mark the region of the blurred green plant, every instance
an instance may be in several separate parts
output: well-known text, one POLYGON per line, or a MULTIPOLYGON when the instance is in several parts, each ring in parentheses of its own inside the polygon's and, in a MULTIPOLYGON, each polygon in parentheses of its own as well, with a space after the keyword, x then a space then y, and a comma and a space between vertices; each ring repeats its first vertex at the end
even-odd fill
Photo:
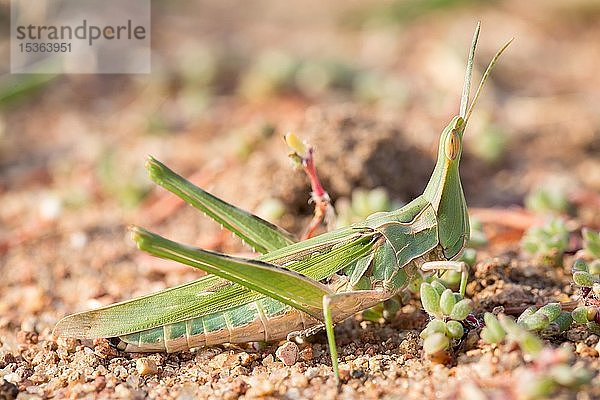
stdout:
POLYGON ((368 71, 361 71, 355 75, 352 84, 352 89, 354 98, 361 102, 385 106, 394 107, 396 110, 402 108, 406 103, 408 91, 407 86, 401 79, 384 74, 380 74, 368 71))
MULTIPOLYGON (((484 313, 485 326, 479 335, 487 344, 498 344, 504 341, 517 343, 523 352, 529 355, 533 360, 533 366, 525 369, 514 375, 516 380, 514 383, 521 398, 530 399, 547 398, 559 388, 564 387, 572 390, 577 389, 589 383, 593 376, 587 369, 580 367, 574 367, 570 365, 574 357, 571 349, 566 347, 555 349, 548 347, 544 347, 542 341, 533 333, 529 330, 524 322, 516 322, 511 318, 503 314, 497 316, 491 313, 484 313)), ((547 305, 551 307, 526 311, 524 318, 531 318, 536 315, 545 317, 549 314, 556 315, 562 315, 561 311, 554 305, 547 305)))
POLYGON ((479 158, 491 165, 495 164, 502 160, 502 159, 506 153, 508 141, 507 135, 498 127, 491 125, 487 125, 479 134, 473 137, 471 147, 471 151, 479 158))
POLYGON ((280 199, 269 197, 261 202, 258 206, 255 213, 258 216, 268 221, 275 221, 279 219, 284 215, 286 210, 284 203, 280 199))
POLYGON ((560 218, 552 218, 546 222, 543 226, 536 226, 532 227, 526 231, 521 241, 521 246, 524 251, 534 256, 540 262, 546 265, 557 266, 561 265, 563 256, 567 248, 569 240, 569 233, 565 221, 560 218))
POLYGON ((559 185, 541 185, 529 192, 524 201, 525 207, 533 212, 543 214, 562 214, 570 212, 571 206, 565 188, 559 185))
POLYGON ((589 263, 581 259, 579 259, 574 262, 572 269, 574 283, 580 287, 581 299, 583 304, 572 311, 572 317, 574 321, 581 324, 585 324, 589 331, 600 336, 600 314, 598 305, 600 304, 600 259, 596 259, 589 263))
POLYGON ((335 207, 337 214, 336 226, 339 227, 349 226, 353 223, 363 220, 373 213, 389 211, 398 205, 391 201, 387 192, 384 188, 377 188, 369 190, 358 188, 353 190, 350 199, 345 198, 341 198, 335 203, 335 207))
POLYGON ((294 87, 294 79, 299 67, 299 61, 284 52, 273 50, 269 50, 260 54, 246 71, 242 72, 241 81, 238 88, 239 92, 245 97, 252 100, 260 100, 290 89, 294 87))
POLYGON ((102 190, 114 197, 124 206, 129 208, 137 206, 144 197, 149 192, 151 185, 145 177, 144 169, 131 169, 123 168, 122 160, 118 160, 118 154, 112 150, 107 150, 101 154, 96 169, 96 174, 100 183, 102 190))
POLYGON ((538 308, 534 306, 527 308, 518 318, 516 322, 530 331, 538 332, 542 335, 555 335, 563 332, 570 328, 573 321, 571 313, 567 311, 563 311, 560 303, 550 303, 538 308))
POLYGON ((60 75, 56 74, 6 74, 0 81, 0 106, 5 106, 26 98, 42 90, 52 82, 56 78, 60 75))
POLYGON ((516 342, 524 352, 532 356, 536 356, 541 352, 543 345, 541 341, 535 334, 531 332, 523 325, 519 324, 509 317, 503 314, 497 316, 491 313, 484 313, 484 320, 485 326, 481 331, 480 336, 486 343, 491 344, 504 342, 502 341, 516 342))
POLYGON ((359 71, 350 64, 343 61, 331 58, 323 59, 309 59, 302 62, 299 66, 294 78, 296 87, 301 93, 308 97, 320 96, 327 90, 331 88, 336 89, 351 90, 354 81, 359 71))
POLYGON ((591 257, 598 259, 600 259, 600 231, 594 231, 587 228, 582 228, 583 244, 583 248, 586 253, 591 257))
POLYGON ((358 26, 362 28, 366 25, 369 26, 381 26, 403 24, 411 22, 418 18, 434 12, 466 6, 470 4, 474 4, 477 0, 431 0, 427 1, 413 0, 397 0, 395 1, 382 3, 378 6, 370 6, 364 10, 349 14, 345 19, 345 24, 352 26, 358 26))

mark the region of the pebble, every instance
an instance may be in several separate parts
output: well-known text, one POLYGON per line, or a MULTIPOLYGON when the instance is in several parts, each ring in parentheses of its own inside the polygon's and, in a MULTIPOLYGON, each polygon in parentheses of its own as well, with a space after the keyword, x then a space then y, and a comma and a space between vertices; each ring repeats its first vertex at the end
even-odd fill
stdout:
POLYGON ((114 389, 116 398, 127 400, 133 398, 133 392, 124 384, 118 384, 114 389))
POLYGON ((69 353, 71 353, 75 351, 78 344, 78 340, 73 338, 71 338, 59 337, 57 341, 59 347, 64 349, 65 350, 69 353))
POLYGON ((0 350, 0 369, 4 368, 9 364, 17 362, 13 354, 4 350, 0 350))
POLYGON ((296 343, 291 342, 287 341, 276 350, 276 354, 277 358, 283 362, 287 366, 291 366, 295 364, 298 358, 299 349, 296 343))
POLYGON ((251 398, 268 396, 274 393, 276 387, 267 379, 260 379, 260 377, 252 377, 256 379, 251 379, 250 387, 246 393, 246 397, 251 398))
POLYGON ((243 352, 239 354, 239 361, 241 366, 248 366, 259 357, 255 354, 252 354, 252 355, 246 352, 243 352))
POLYGON ((38 334, 34 332, 20 330, 17 334, 17 341, 22 344, 37 344, 38 342, 38 334))
POLYGON ((306 378, 310 380, 316 377, 319 373, 319 368, 317 367, 309 367, 304 374, 306 377, 306 378))
POLYGON ((293 372, 290 377, 290 382, 291 386, 301 388, 308 386, 308 379, 304 374, 296 372, 293 372))
POLYGON ((136 368, 140 376, 153 375, 157 373, 158 369, 157 365, 153 359, 147 358, 143 357, 145 358, 141 358, 137 359, 136 364, 136 368))
POLYGON ((263 366, 268 367, 272 365, 275 362, 272 354, 269 354, 263 359, 262 364, 263 366))
POLYGON ((593 357, 598 357, 599 353, 595 348, 588 346, 585 343, 581 342, 576 344, 576 352, 582 356, 593 357))
POLYGON ((208 363, 209 367, 217 369, 223 369, 226 365, 230 355, 226 352, 217 355, 212 358, 208 363))
POLYGON ((314 358, 314 354, 312 346, 308 346, 300 351, 299 356, 303 361, 310 361, 314 358))
POLYGON ((351 371, 348 365, 340 365, 339 368, 339 374, 341 381, 346 382, 351 375, 351 371))
POLYGON ((19 392, 18 387, 14 384, 6 380, 2 379, 0 379, 0 399, 15 399, 17 396, 19 392))

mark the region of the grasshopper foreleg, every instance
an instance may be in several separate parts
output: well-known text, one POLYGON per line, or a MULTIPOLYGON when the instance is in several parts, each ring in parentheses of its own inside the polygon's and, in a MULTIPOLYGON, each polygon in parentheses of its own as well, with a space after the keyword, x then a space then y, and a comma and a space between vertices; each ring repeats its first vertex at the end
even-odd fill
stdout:
POLYGON ((466 290, 466 286, 468 278, 468 272, 467 263, 460 261, 432 261, 423 263, 420 267, 422 271, 427 272, 443 270, 448 270, 462 273, 461 274, 460 286, 459 291, 460 295, 464 297, 466 290))

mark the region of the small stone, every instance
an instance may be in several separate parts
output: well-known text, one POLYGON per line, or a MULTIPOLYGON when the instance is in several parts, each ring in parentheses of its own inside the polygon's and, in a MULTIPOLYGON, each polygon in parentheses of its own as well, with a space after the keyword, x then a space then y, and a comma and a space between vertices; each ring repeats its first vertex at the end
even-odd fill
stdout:
POLYGON ((292 342, 288 341, 277 349, 276 354, 277 358, 283 362, 287 366, 291 366, 295 364, 298 358, 298 354, 299 350, 297 344, 292 342))
POLYGON ((344 382, 348 381, 349 377, 351 376, 351 372, 350 368, 346 365, 340 365, 339 368, 339 372, 340 380, 344 382))
POLYGON ((17 341, 22 344, 37 344, 38 342, 38 334, 34 332, 20 330, 17 334, 17 341))
POLYGON ((308 386, 308 379, 304 374, 296 372, 293 372, 290 377, 290 382, 291 386, 299 388, 303 388, 307 386, 308 386))
POLYGON ((263 366, 268 367, 272 365, 275 361, 274 362, 274 358, 272 354, 269 354, 263 359, 262 364, 263 366))
POLYGON ((212 358, 208 363, 209 367, 217 369, 223 369, 226 365, 229 357, 229 353, 225 352, 217 355, 212 358))
POLYGON ((274 393, 275 387, 273 383, 268 380, 264 379, 254 379, 251 381, 250 388, 245 395, 249 398, 262 397, 268 396, 274 393))
POLYGON ((243 352, 238 355, 239 357, 239 361, 241 366, 248 366, 254 361, 258 358, 256 354, 252 354, 252 355, 246 352, 243 352))
POLYGON ((127 369, 123 366, 121 365, 117 365, 119 366, 116 366, 113 372, 116 377, 123 379, 125 379, 128 375, 127 369))
POLYGON ((98 392, 105 388, 106 386, 106 378, 103 376, 98 376, 93 380, 94 391, 98 392))
POLYGON ((312 346, 308 346, 300 351, 299 354, 300 359, 304 361, 310 361, 314 358, 314 354, 312 346))
POLYGON ((237 396, 236 398, 245 393, 248 389, 248 385, 244 380, 240 378, 236 378, 232 383, 232 387, 233 393, 237 396))
POLYGON ((365 374, 363 370, 359 369, 353 369, 350 374, 350 377, 354 379, 359 379, 363 377, 364 377, 365 374))
POLYGON ((19 392, 18 387, 14 384, 10 382, 3 379, 0 379, 0 399, 16 399, 19 392))
POLYGON ((306 377, 306 378, 310 380, 318 376, 319 372, 319 368, 315 367, 309 367, 304 374, 306 377))
POLYGON ((145 358, 139 358, 136 362, 136 368, 140 376, 153 375, 157 373, 158 372, 158 368, 154 360, 147 358, 143 357, 145 358))
POLYGON ((581 342, 576 344, 576 352, 582 356, 593 357, 598 357, 599 353, 596 349, 586 345, 585 343, 581 342))
POLYGON ((77 339, 71 338, 60 337, 57 341, 58 345, 63 348, 69 353, 73 353, 76 349, 77 346, 79 342, 77 339))
POLYGON ((4 375, 3 379, 8 382, 11 383, 18 383, 22 381, 22 377, 17 373, 15 372, 11 372, 11 373, 4 375))
POLYGON ((118 384, 114 389, 116 398, 127 400, 133 398, 133 392, 124 384, 118 384))
POLYGON ((0 369, 6 368, 5 367, 9 364, 17 362, 13 354, 4 350, 0 350, 0 369))

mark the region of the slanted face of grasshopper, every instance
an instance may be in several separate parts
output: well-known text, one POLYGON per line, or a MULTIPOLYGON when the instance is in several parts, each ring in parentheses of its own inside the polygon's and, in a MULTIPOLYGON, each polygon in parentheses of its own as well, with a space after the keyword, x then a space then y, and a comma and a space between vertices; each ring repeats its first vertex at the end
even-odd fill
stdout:
MULTIPOLYGON (((463 134, 477 97, 494 63, 510 42, 505 45, 490 62, 470 107, 468 103, 473 58, 479 30, 478 24, 471 49, 459 115, 454 117, 441 134, 437 163, 424 193, 399 210, 374 214, 362 222, 297 243, 287 232, 200 189, 151 157, 147 164, 151 178, 231 231, 262 254, 255 259, 233 257, 180 244, 137 227, 130 229, 139 248, 156 256, 173 260, 204 270, 208 275, 198 280, 143 297, 68 316, 57 324, 54 334, 79 338, 119 338, 118 348, 130 352, 180 351, 195 347, 227 343, 281 340, 293 332, 307 332, 326 327, 336 379, 339 371, 332 325, 400 293, 423 270, 460 268, 462 264, 452 260, 459 257, 469 236, 468 214, 459 174, 463 134)), ((462 291, 467 281, 463 273, 462 291)))

